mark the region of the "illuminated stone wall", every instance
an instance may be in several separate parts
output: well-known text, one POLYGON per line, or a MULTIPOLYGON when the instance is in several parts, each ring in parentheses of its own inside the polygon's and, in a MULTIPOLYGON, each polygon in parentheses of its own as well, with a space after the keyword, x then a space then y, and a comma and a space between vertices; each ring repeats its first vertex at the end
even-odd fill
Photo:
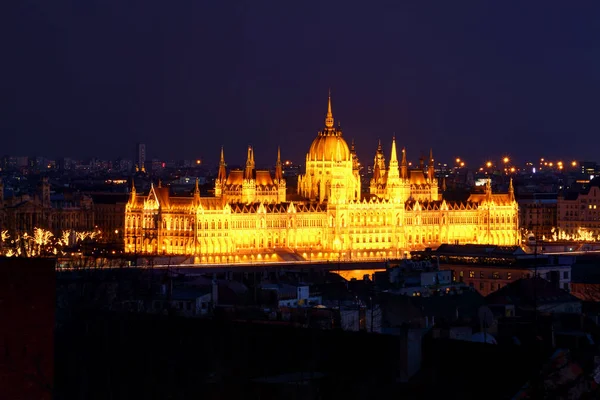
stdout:
POLYGON ((193 255, 198 263, 286 260, 342 260, 378 259, 402 256, 408 251, 438 246, 443 243, 479 243, 503 245, 519 245, 518 207, 511 182, 508 194, 494 194, 488 182, 485 193, 472 195, 466 202, 447 202, 441 198, 434 173, 432 152, 427 169, 422 161, 420 168, 409 170, 404 148, 399 162, 394 139, 387 169, 380 144, 375 158, 377 169, 367 198, 361 199, 359 165, 354 148, 346 145, 339 127, 335 127, 329 98, 324 130, 318 133, 307 154, 305 173, 298 179, 298 192, 305 200, 298 202, 285 202, 285 182, 278 153, 275 176, 271 177, 268 172, 254 170, 254 150, 249 147, 245 170, 231 171, 227 174, 223 151, 215 186, 215 198, 201 198, 197 187, 193 197, 171 197, 167 188, 152 187, 148 195, 139 195, 133 190, 125 215, 125 251, 132 253, 193 255))
MULTIPOLYGON (((557 203, 557 222, 558 234, 561 239, 586 240, 585 235, 591 236, 595 238, 600 236, 600 187, 594 185, 584 192, 571 196, 567 196, 559 197, 557 203)), ((545 238, 550 240, 550 237, 545 238)))
POLYGON ((376 198, 368 201, 354 201, 343 204, 309 202, 268 204, 262 203, 241 204, 222 203, 213 198, 179 198, 177 203, 172 197, 161 206, 160 197, 152 193, 165 189, 152 188, 150 195, 133 195, 125 214, 125 250, 130 253, 173 254, 197 255, 203 262, 228 262, 266 258, 280 260, 280 251, 292 252, 307 260, 328 259, 338 260, 386 258, 403 256, 404 251, 435 247, 442 243, 486 243, 502 245, 515 245, 520 244, 516 202, 449 203, 442 201, 421 203, 417 201, 402 204, 376 198))

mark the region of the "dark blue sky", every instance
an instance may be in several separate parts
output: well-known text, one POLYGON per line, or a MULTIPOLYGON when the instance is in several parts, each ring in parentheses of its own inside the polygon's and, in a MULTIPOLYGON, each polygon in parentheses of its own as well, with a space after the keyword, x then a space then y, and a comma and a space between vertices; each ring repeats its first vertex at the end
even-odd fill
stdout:
POLYGON ((136 140, 146 142, 149 156, 177 159, 202 157, 215 162, 222 144, 231 163, 244 161, 246 144, 255 144, 257 163, 272 162, 280 144, 283 156, 301 162, 317 131, 323 126, 328 87, 332 89, 334 118, 341 121, 347 141, 355 137, 361 161, 371 161, 379 137, 388 147, 394 133, 413 160, 432 146, 438 159, 460 156, 474 163, 507 153, 518 159, 559 156, 598 160, 600 138, 600 2, 504 1, 388 1, 384 2, 310 1, 300 2, 266 1, 133 0, 39 1, 21 0, 0 5, 0 115, 1 153, 111 157, 133 155, 136 140))

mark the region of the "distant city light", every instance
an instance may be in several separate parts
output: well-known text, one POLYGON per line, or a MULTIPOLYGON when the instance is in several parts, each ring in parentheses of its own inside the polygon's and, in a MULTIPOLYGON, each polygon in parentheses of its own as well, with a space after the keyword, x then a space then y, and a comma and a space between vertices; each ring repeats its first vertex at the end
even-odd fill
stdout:
POLYGON ((487 161, 486 166, 489 168, 493 167, 492 166, 492 162, 491 161, 487 161))
POLYGON ((503 159, 503 161, 505 164, 509 162, 510 161, 509 157, 506 157, 506 155, 503 159))

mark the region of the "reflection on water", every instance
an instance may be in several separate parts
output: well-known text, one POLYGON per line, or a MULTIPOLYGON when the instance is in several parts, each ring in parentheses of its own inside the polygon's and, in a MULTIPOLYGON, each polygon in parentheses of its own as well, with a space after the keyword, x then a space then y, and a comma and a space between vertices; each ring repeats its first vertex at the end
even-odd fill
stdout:
POLYGON ((375 272, 385 271, 385 269, 359 269, 357 270, 352 270, 330 271, 339 275, 348 281, 354 278, 358 280, 363 280, 364 275, 368 275, 371 281, 375 272))

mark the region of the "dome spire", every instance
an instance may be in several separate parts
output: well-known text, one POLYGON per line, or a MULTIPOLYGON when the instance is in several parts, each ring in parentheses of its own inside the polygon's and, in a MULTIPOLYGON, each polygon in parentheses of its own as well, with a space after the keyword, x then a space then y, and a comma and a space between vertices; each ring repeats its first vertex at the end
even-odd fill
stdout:
POLYGON ((331 91, 329 88, 328 99, 328 108, 326 117, 325 122, 326 127, 330 129, 334 127, 334 121, 332 113, 331 98, 331 91))

